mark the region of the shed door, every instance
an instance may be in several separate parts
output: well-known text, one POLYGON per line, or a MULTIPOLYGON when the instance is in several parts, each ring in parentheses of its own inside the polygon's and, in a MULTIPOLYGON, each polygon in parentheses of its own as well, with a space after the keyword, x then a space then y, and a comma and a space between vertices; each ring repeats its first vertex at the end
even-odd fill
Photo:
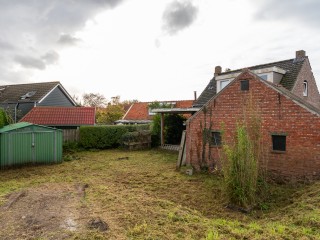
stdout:
POLYGON ((33 132, 34 138, 34 162, 39 163, 50 163, 55 162, 56 158, 56 153, 55 136, 54 132, 35 132, 34 134, 33 132))
POLYGON ((7 165, 9 166, 19 164, 24 164, 32 162, 33 157, 33 153, 32 149, 30 145, 32 141, 32 136, 31 134, 19 133, 18 134, 14 133, 9 135, 8 140, 9 138, 8 145, 8 161, 7 165))

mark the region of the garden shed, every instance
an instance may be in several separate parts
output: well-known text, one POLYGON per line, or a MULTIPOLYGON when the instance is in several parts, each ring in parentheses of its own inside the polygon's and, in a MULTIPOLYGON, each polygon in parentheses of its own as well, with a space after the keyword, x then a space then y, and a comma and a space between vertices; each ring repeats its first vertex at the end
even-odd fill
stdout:
POLYGON ((20 123, 9 125, 0 129, 0 169, 17 165, 34 164, 41 164, 62 163, 62 145, 63 141, 62 130, 45 126, 38 125, 26 122, 20 122, 20 123))

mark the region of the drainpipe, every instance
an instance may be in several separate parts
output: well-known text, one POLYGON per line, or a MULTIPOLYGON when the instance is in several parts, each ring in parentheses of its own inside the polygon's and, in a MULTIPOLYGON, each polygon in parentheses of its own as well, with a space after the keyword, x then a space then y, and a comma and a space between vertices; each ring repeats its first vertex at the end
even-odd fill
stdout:
POLYGON ((19 103, 16 103, 15 108, 14 117, 14 121, 16 124, 17 120, 17 109, 19 105, 19 103))
POLYGON ((161 113, 161 137, 160 135, 161 142, 161 146, 165 145, 164 144, 164 113, 161 113))

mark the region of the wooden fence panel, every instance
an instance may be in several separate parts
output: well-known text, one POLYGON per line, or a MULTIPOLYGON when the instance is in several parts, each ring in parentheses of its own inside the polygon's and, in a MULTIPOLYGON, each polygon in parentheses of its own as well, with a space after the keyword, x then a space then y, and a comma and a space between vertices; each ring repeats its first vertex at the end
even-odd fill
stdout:
POLYGON ((79 128, 77 129, 63 129, 63 141, 66 142, 70 142, 79 141, 79 128))

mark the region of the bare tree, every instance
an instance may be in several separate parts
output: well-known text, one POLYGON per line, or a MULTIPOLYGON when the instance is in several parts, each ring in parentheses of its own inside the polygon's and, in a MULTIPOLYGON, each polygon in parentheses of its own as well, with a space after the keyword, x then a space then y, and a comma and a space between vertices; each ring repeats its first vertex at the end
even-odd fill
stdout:
POLYGON ((108 105, 108 101, 107 100, 102 94, 98 93, 90 93, 86 94, 87 93, 83 94, 83 105, 86 106, 102 108, 104 108, 108 105))

